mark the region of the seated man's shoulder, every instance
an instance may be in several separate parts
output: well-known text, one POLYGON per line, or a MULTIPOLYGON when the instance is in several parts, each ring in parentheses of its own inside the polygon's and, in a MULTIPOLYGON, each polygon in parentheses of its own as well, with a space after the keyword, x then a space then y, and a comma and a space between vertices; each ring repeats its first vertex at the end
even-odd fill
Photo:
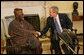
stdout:
POLYGON ((22 21, 26 24, 30 24, 28 21, 24 20, 22 21))
POLYGON ((24 20, 23 21, 27 23, 29 21, 24 20))
POLYGON ((11 24, 15 24, 16 22, 16 20, 14 20, 9 23, 11 24))

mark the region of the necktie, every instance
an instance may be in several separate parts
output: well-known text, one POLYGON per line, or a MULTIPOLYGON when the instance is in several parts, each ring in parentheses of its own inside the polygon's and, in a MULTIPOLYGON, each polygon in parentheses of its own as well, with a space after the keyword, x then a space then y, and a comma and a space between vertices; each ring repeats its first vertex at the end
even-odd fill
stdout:
POLYGON ((55 17, 55 26, 57 31, 59 35, 61 34, 61 30, 55 17))

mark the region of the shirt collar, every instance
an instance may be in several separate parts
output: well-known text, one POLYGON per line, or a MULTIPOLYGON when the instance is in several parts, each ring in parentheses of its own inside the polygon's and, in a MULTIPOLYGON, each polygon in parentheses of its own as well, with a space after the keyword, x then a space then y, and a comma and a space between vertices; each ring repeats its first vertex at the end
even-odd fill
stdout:
POLYGON ((58 18, 58 13, 57 16, 54 18, 58 18))
POLYGON ((59 17, 58 13, 56 17, 53 18, 57 19, 59 18, 59 17))

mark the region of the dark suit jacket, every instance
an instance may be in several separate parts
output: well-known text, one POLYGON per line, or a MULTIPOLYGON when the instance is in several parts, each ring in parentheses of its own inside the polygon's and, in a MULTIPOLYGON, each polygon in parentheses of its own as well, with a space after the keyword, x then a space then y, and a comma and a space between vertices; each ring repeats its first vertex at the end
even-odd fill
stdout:
MULTIPOLYGON (((41 36, 47 32, 50 27, 51 37, 54 37, 54 30, 56 30, 54 20, 52 17, 48 17, 47 20, 46 26, 45 27, 41 32, 41 36)), ((59 14, 59 19, 61 24, 62 30, 64 28, 68 29, 72 29, 72 23, 68 16, 65 14, 60 14, 59 12, 58 16, 59 14)))

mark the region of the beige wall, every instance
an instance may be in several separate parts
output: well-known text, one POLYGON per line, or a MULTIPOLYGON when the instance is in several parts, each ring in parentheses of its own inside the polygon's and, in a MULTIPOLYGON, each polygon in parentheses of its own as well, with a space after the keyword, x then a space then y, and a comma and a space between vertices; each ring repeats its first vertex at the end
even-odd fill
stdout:
MULTIPOLYGON (((40 19, 45 16, 44 5, 44 1, 1 1, 1 19, 2 19, 6 16, 10 16, 15 14, 13 14, 14 8, 22 8, 25 15, 26 14, 39 14, 40 19)), ((41 30, 43 27, 44 21, 41 21, 41 30)), ((43 19, 42 18, 42 20, 43 20, 43 19)))
MULTIPOLYGON (((49 15, 49 7, 54 6, 58 6, 59 8, 59 12, 62 13, 69 13, 71 15, 73 11, 73 2, 76 2, 74 1, 6 1, 7 2, 3 1, 1 3, 1 16, 2 18, 7 15, 13 15, 13 9, 17 7, 23 8, 25 14, 26 13, 31 14, 32 13, 36 13, 40 15, 41 17, 44 16, 45 16, 45 13, 46 11, 46 17, 50 16, 49 15), (45 6, 46 8, 46 10, 45 12, 44 8, 45 6), (46 2, 46 6, 43 4, 46 2)), ((83 15, 83 2, 82 1, 76 1, 77 2, 78 2, 79 6, 78 4, 78 9, 79 15, 83 15)), ((71 17, 71 16, 70 15, 70 17, 71 17)))
POLYGON ((45 15, 43 15, 44 11, 44 7, 43 9, 44 4, 43 0, 42 2, 38 1, 2 1, 1 4, 1 18, 5 18, 3 17, 13 15, 14 8, 22 8, 25 15, 26 14, 39 14, 40 16, 40 17, 45 15))
MULTIPOLYGON (((58 6, 59 8, 59 13, 68 13, 71 20, 72 20, 72 15, 71 15, 73 11, 73 2, 76 2, 74 1, 1 1, 1 18, 2 20, 5 16, 9 16, 14 14, 13 13, 14 8, 18 7, 23 9, 24 14, 39 14, 41 22, 41 30, 42 30, 45 24, 44 21, 47 20, 43 18, 45 17, 48 17, 49 15, 49 7, 54 6, 58 6)), ((83 15, 83 2, 81 1, 75 1, 78 2, 79 6, 78 4, 78 9, 79 15, 83 15)), ((75 21, 74 26, 74 27, 78 29, 80 33, 81 31, 83 34, 83 21, 78 23, 80 23, 80 28, 76 26, 78 25, 75 21), (75 24, 76 24, 76 25, 75 26, 75 24)))
MULTIPOLYGON (((49 10, 48 12, 49 8, 49 7, 53 6, 57 6, 59 9, 59 13, 69 13, 70 15, 70 19, 71 17, 71 15, 73 11, 73 4, 75 1, 48 1, 46 3, 46 8, 47 6, 46 11, 46 16, 49 16, 49 10)), ((78 9, 77 9, 79 13, 79 15, 83 15, 83 2, 82 1, 76 1, 77 2, 78 2, 79 6, 78 4, 78 9)))

